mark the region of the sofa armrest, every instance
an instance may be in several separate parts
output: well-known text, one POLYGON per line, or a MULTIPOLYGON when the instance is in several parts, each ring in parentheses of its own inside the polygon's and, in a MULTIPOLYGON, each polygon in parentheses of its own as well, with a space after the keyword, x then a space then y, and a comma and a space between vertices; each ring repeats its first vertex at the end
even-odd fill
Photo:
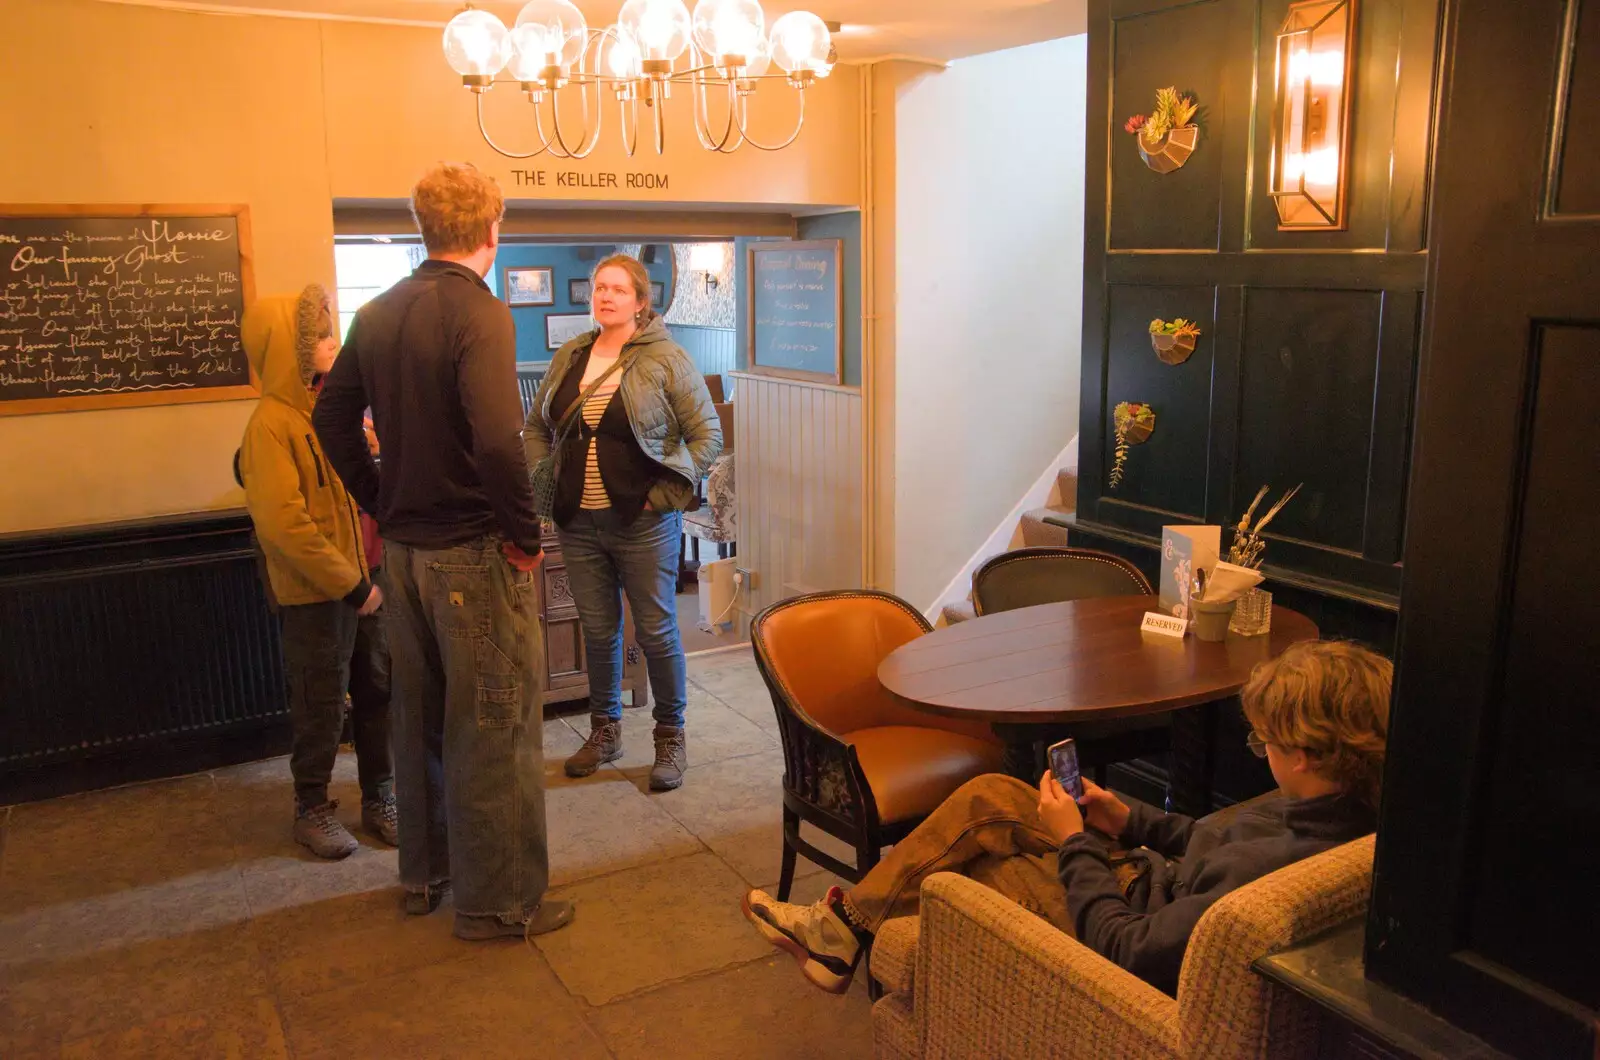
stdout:
POLYGON ((890 920, 883 924, 874 937, 869 959, 869 974, 889 993, 909 994, 913 991, 915 963, 917 956, 920 926, 918 917, 903 917, 890 920))
POLYGON ((930 876, 921 889, 920 933, 914 979, 915 1009, 925 1056, 997 1059, 1048 1056, 1062 1060, 1102 1060, 1106 1057, 1171 1058, 1177 1055, 1179 1028, 1177 1002, 1107 960, 990 888, 951 873, 930 876))

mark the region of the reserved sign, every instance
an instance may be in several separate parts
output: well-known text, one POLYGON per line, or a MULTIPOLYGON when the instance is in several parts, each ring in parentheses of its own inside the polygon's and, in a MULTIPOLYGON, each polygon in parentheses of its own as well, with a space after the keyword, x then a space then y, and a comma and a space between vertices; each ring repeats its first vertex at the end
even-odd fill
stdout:
POLYGON ((1142 632, 1182 638, 1187 630, 1187 623, 1185 619, 1158 612, 1146 612, 1141 627, 1142 632))

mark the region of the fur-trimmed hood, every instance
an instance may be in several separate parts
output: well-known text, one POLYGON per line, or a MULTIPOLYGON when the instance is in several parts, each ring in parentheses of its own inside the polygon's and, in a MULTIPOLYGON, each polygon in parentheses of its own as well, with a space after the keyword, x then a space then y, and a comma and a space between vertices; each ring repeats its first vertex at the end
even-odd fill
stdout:
POLYGON ((310 386, 313 380, 313 360, 315 349, 323 334, 332 324, 332 304, 327 292, 320 284, 310 284, 297 295, 266 296, 260 299, 245 312, 241 332, 243 347, 261 383, 263 395, 273 397, 309 415, 312 405, 310 386))

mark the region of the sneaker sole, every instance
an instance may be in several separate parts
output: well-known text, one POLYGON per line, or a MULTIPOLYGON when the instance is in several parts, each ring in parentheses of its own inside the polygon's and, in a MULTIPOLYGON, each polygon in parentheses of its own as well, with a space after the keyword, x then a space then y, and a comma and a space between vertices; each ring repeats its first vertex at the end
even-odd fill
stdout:
POLYGON ((788 954, 801 966, 802 974, 813 985, 826 992, 837 995, 845 993, 853 980, 854 968, 850 973, 840 976, 814 960, 807 949, 759 916, 749 903, 748 894, 741 899, 741 907, 744 916, 772 945, 788 954))
POLYGON ((359 842, 355 843, 346 849, 336 853, 326 854, 320 852, 308 841, 297 836, 294 841, 309 850, 316 856, 324 860, 343 860, 359 849, 359 842))
POLYGON ((681 787, 683 783, 682 776, 674 780, 666 781, 658 780, 652 776, 649 782, 649 790, 656 792, 662 792, 675 790, 681 787))
POLYGON ((609 764, 618 760, 623 756, 623 752, 620 748, 612 754, 600 758, 593 767, 587 768, 581 767, 575 768, 569 763, 564 766, 564 772, 568 777, 577 779, 593 775, 601 765, 609 764))

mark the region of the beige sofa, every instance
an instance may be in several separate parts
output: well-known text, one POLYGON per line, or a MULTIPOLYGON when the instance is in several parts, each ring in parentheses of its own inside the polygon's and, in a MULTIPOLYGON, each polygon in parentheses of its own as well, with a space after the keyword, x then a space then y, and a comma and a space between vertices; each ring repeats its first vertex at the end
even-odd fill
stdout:
POLYGON ((1288 1058, 1314 1055, 1319 1028, 1317 1010, 1251 971, 1251 962, 1364 913, 1370 887, 1374 840, 1370 835, 1268 875, 1216 902, 1199 921, 1185 956, 1176 1000, 1163 994, 990 889, 953 874, 936 874, 923 884, 921 916, 887 923, 874 943, 869 969, 887 992, 873 1009, 875 1056, 882 1060, 1024 1060, 1120 1060, 1124 1058, 1288 1058))

